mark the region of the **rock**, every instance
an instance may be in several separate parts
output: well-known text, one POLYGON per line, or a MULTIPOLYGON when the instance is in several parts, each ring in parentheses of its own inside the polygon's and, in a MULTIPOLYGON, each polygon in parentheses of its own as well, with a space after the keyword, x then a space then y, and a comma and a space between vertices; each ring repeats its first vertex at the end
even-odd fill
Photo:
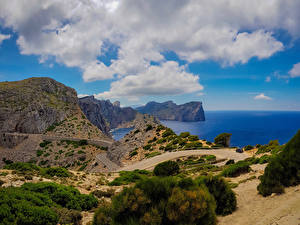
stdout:
POLYGON ((166 101, 168 102, 160 103, 154 102, 150 102, 143 106, 136 108, 137 111, 144 114, 149 114, 154 116, 161 120, 171 120, 187 122, 204 121, 205 119, 204 111, 202 106, 202 102, 191 102, 180 105, 178 105, 171 101, 166 101))
POLYGON ((89 120, 103 132, 107 134, 112 129, 116 128, 122 124, 133 121, 136 117, 137 113, 138 112, 130 107, 123 107, 125 108, 120 107, 120 102, 111 103, 109 100, 98 100, 93 97, 95 96, 88 96, 79 99, 79 104, 81 109, 89 120))
POLYGON ((78 103, 77 94, 75 90, 64 85, 50 78, 31 78, 14 82, 0 82, 0 132, 40 133, 42 133, 50 126, 54 123, 57 123, 72 115, 78 108, 78 103))

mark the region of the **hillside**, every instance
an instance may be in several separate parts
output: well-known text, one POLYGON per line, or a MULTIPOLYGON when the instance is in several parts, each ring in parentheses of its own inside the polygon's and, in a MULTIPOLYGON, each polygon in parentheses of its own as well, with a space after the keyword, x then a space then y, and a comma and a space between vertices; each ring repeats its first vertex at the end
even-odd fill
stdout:
POLYGON ((136 108, 137 111, 144 114, 149 114, 154 116, 160 119, 161 120, 171 120, 187 122, 204 121, 205 119, 204 111, 202 106, 202 102, 191 102, 180 105, 178 105, 171 101, 167 101, 167 102, 160 103, 154 102, 150 102, 143 106, 136 108))
POLYGON ((50 126, 55 123, 58 123, 75 114, 78 109, 78 105, 77 94, 75 90, 64 85, 50 78, 31 78, 14 82, 0 82, 0 132, 40 133, 42 133, 50 126))

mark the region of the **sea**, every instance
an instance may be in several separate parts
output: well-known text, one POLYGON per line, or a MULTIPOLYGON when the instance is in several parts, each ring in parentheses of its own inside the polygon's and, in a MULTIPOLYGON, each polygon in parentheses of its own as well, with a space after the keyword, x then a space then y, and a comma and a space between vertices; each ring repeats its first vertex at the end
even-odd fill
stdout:
MULTIPOLYGON (((190 122, 168 121, 165 120, 161 121, 164 125, 172 129, 177 134, 187 131, 194 135, 197 135, 201 139, 213 142, 215 137, 219 134, 224 132, 232 134, 231 141, 231 146, 242 147, 247 145, 266 144, 271 140, 279 140, 280 144, 284 144, 293 137, 300 128, 300 112, 282 111, 206 111, 205 114, 206 120, 198 122, 190 122)), ((118 140, 125 136, 133 128, 122 128, 124 129, 119 129, 112 132, 114 139, 118 140)))

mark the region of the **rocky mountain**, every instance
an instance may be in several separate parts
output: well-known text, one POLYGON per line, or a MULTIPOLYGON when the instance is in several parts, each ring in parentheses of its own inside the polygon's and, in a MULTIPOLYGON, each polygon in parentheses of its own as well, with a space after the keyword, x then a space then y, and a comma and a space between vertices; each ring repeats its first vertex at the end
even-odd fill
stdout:
POLYGON ((187 103, 180 105, 178 105, 171 101, 167 101, 167 102, 160 103, 154 102, 150 102, 143 106, 136 108, 137 111, 144 114, 149 114, 154 116, 160 119, 161 120, 171 120, 187 122, 204 121, 205 119, 204 111, 202 106, 202 102, 195 102, 197 101, 187 103))
POLYGON ((79 99, 79 104, 81 109, 89 120, 102 131, 105 133, 107 133, 112 129, 116 128, 121 125, 133 121, 136 117, 137 111, 129 107, 120 107, 120 102, 116 102, 112 103, 108 100, 98 100, 93 97, 95 96, 88 96, 79 99))
POLYGON ((50 126, 55 123, 58 123, 78 112, 78 100, 76 91, 72 88, 66 86, 50 78, 47 78, 31 78, 14 82, 0 82, 0 132, 40 133, 43 133, 50 126))

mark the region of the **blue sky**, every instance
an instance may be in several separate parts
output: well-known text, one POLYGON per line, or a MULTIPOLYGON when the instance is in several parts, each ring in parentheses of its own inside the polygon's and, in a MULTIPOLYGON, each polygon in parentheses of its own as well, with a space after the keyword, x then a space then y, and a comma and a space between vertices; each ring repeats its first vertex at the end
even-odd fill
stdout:
POLYGON ((180 103, 191 101, 203 101, 205 110, 300 110, 300 15, 300 4, 298 0, 292 1, 274 0, 271 5, 265 2, 245 0, 243 5, 236 1, 225 0, 221 1, 213 0, 185 0, 177 2, 167 0, 163 3, 155 0, 148 1, 128 0, 121 1, 115 0, 93 0, 85 2, 78 0, 58 2, 46 0, 42 2, 35 0, 22 1, 12 0, 0 1, 0 81, 11 81, 34 77, 50 77, 76 89, 79 95, 94 95, 101 99, 120 100, 122 105, 137 105, 152 101, 160 102, 170 100, 180 103))

